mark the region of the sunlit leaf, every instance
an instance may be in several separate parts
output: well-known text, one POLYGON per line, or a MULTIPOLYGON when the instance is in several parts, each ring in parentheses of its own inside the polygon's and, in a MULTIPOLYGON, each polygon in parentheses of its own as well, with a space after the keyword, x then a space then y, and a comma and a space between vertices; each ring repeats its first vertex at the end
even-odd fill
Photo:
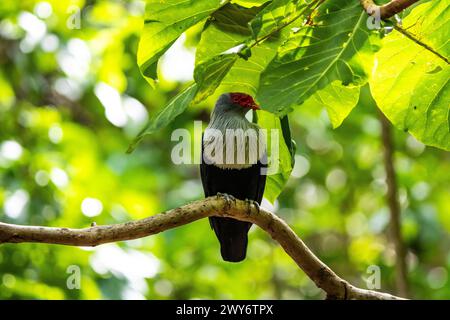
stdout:
POLYGON ((357 86, 344 86, 338 81, 334 81, 321 90, 316 91, 316 93, 309 98, 314 105, 325 107, 326 109, 333 128, 339 127, 343 121, 350 113, 357 104, 359 97, 361 87, 357 86))
POLYGON ((382 42, 383 46, 376 56, 378 64, 370 84, 375 99, 379 107, 391 122, 400 129, 413 135, 419 140, 426 144, 450 150, 450 87, 449 83, 450 75, 450 68, 448 61, 450 54, 450 47, 448 43, 450 36, 450 8, 445 1, 433 1, 418 6, 403 20, 403 28, 425 45, 435 50, 436 54, 396 30, 385 37, 382 42))
POLYGON ((265 3, 271 1, 269 0, 231 0, 231 3, 234 3, 246 8, 262 6, 265 3))
POLYGON ((289 178, 293 168, 295 148, 291 139, 290 134, 287 117, 283 119, 283 125, 278 116, 262 110, 257 112, 257 122, 260 127, 267 130, 267 138, 269 165, 268 170, 269 174, 267 175, 266 186, 264 193, 265 198, 272 203, 274 202, 282 191, 289 178), (277 144, 278 148, 272 148, 272 146, 276 146, 277 144), (275 137, 279 141, 274 142, 275 137))
POLYGON ((250 26, 252 33, 254 39, 261 39, 280 29, 304 15, 307 8, 308 7, 305 1, 301 0, 291 1, 293 0, 274 0, 268 5, 250 22, 250 26))
POLYGON ((139 44, 137 58, 142 74, 151 81, 157 78, 157 64, 158 60, 162 55, 175 41, 180 35, 190 27, 204 19, 217 9, 222 5, 222 1, 218 0, 168 0, 164 1, 156 0, 147 0, 144 26, 139 44))
MULTIPOLYGON (((247 9, 231 5, 227 5, 214 13, 214 19, 206 25, 205 29, 202 34, 200 42, 197 48, 196 59, 196 64, 200 64, 204 61, 222 53, 252 40, 252 32, 249 25, 250 21, 259 15, 261 8, 255 8, 247 9)), ((251 48, 251 55, 246 60, 242 58, 238 59, 221 82, 215 93, 217 94, 228 92, 242 92, 255 95, 259 84, 260 74, 276 54, 278 46, 282 44, 289 34, 290 30, 284 29, 279 32, 274 34, 263 42, 251 48)))
MULTIPOLYGON (((254 8, 248 9, 234 5, 229 4, 214 13, 212 21, 206 25, 197 48, 196 57, 196 71, 206 61, 211 60, 233 48, 233 52, 239 52, 243 48, 238 46, 243 44, 252 36, 248 24, 255 16, 259 12, 260 8, 254 8)), ((250 57, 246 60, 240 58, 236 60, 223 79, 222 78, 220 84, 217 94, 232 91, 238 92, 255 93, 254 86, 252 83, 256 80, 255 73, 258 74, 259 65, 255 62, 260 54, 253 49, 250 57), (230 81, 240 85, 229 85, 230 81)))
POLYGON ((133 152, 137 145, 142 139, 145 136, 153 133, 165 127, 171 122, 187 108, 191 103, 197 91, 197 84, 192 84, 168 103, 155 117, 151 119, 145 128, 133 141, 128 148, 127 153, 133 152))
POLYGON ((238 56, 235 52, 230 54, 224 54, 216 56, 209 60, 199 65, 195 69, 194 76, 197 86, 197 91, 193 102, 197 103, 203 100, 209 96, 214 93, 214 92, 221 82, 225 76, 229 71, 238 58, 238 56))
POLYGON ((260 8, 254 8, 248 9, 235 5, 227 4, 212 14, 212 19, 206 23, 205 28, 202 33, 200 42, 197 47, 196 56, 196 65, 203 63, 203 62, 223 53, 228 50, 235 47, 240 44, 244 43, 248 39, 251 34, 248 24, 260 10, 260 8))

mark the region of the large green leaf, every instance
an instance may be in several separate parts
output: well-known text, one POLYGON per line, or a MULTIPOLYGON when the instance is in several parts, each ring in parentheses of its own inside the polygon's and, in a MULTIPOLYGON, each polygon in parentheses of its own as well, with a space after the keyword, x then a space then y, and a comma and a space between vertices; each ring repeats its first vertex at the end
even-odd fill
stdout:
POLYGON ((257 110, 257 122, 260 127, 267 130, 268 157, 274 161, 269 161, 269 174, 267 177, 264 196, 269 202, 273 203, 282 191, 290 176, 294 165, 294 160, 295 146, 291 139, 287 116, 282 120, 277 116, 271 113, 261 110, 257 110), (277 136, 272 135, 272 129, 276 132, 277 136), (273 139, 277 138, 277 142, 273 143, 273 139), (278 145, 278 148, 272 147, 275 146, 278 145))
MULTIPOLYGON (((210 59, 232 48, 251 42, 253 39, 254 33, 250 27, 250 25, 254 19, 261 21, 260 14, 267 16, 270 5, 265 7, 262 12, 260 8, 253 8, 249 9, 234 5, 229 4, 216 11, 213 15, 213 20, 206 25, 197 48, 196 59, 196 64, 200 65, 206 60, 210 59)), ((259 79, 261 73, 276 54, 278 48, 287 38, 290 32, 290 28, 286 28, 274 33, 271 36, 251 48, 251 55, 246 59, 238 59, 221 82, 216 91, 217 94, 228 92, 243 92, 255 96, 259 85, 259 79)))
POLYGON ((261 39, 267 36, 285 26, 291 23, 303 15, 308 6, 304 0, 273 0, 270 4, 263 9, 250 23, 250 26, 252 33, 254 39, 261 39))
POLYGON ((449 84, 450 74, 450 68, 448 62, 450 55, 450 46, 448 42, 450 38, 450 8, 447 1, 433 1, 416 6, 403 22, 403 29, 422 44, 414 41, 400 32, 394 31, 382 40, 383 47, 376 55, 378 64, 370 84, 373 95, 379 107, 391 122, 402 130, 409 132, 419 140, 426 144, 450 150, 450 88, 449 84), (431 52, 426 46, 437 52, 431 52))
POLYGON ((221 6, 224 1, 216 0, 147 0, 144 27, 142 32, 137 55, 138 64, 142 73, 150 83, 157 77, 157 61, 161 56, 175 41, 180 35, 190 27, 204 19, 221 6))
MULTIPOLYGON (((248 24, 256 15, 260 10, 260 8, 253 8, 249 9, 234 5, 228 4, 215 12, 213 16, 213 20, 207 24, 201 36, 201 39, 197 47, 196 56, 196 69, 206 61, 211 60, 215 57, 229 50, 245 43, 251 36, 251 32, 248 24)), ((254 94, 256 90, 254 83, 260 72, 260 65, 254 61, 259 59, 260 53, 252 49, 251 57, 248 60, 240 59, 236 61, 225 77, 221 82, 218 93, 236 91, 254 94), (230 82, 239 83, 239 85, 230 85, 230 82)))
POLYGON ((258 100, 264 109, 279 115, 287 114, 294 106, 302 103, 317 91, 322 89, 337 80, 344 85, 358 86, 364 84, 368 79, 367 61, 372 61, 374 47, 371 42, 371 35, 366 26, 367 14, 362 10, 358 1, 348 0, 328 0, 320 8, 312 26, 308 25, 293 33, 280 49, 278 53, 261 75, 261 81, 257 96, 258 100))
POLYGON ((136 147, 141 140, 145 136, 153 133, 165 127, 171 122, 179 115, 184 112, 186 108, 190 105, 197 91, 197 84, 192 84, 174 98, 153 118, 149 122, 142 132, 138 135, 130 145, 126 153, 132 153, 136 147))
POLYGON ((206 23, 196 50, 196 65, 203 63, 203 62, 223 53, 228 50, 236 46, 245 42, 251 34, 248 24, 256 15, 260 10, 260 8, 245 8, 237 5, 227 4, 212 14, 212 19, 206 23))
POLYGON ((326 108, 329 118, 333 128, 336 128, 340 126, 344 120, 358 103, 361 87, 349 85, 345 86, 337 80, 332 82, 324 88, 319 90, 308 99, 312 100, 307 102, 317 106, 321 106, 326 108))
POLYGON ((238 54, 234 53, 228 54, 223 54, 216 56, 209 60, 199 65, 195 68, 194 74, 194 78, 197 84, 198 88, 193 102, 197 103, 205 99, 213 93, 219 85, 225 76, 229 71, 238 58, 238 54))
POLYGON ((195 103, 202 101, 214 92, 237 61, 242 47, 234 48, 238 45, 243 43, 250 36, 248 25, 249 22, 260 9, 258 8, 249 9, 236 5, 228 4, 215 12, 212 17, 212 21, 209 21, 205 27, 199 44, 197 48, 196 61, 196 65, 194 73, 194 78, 198 86, 198 91, 194 100, 195 103), (224 53, 233 48, 232 52, 224 53))

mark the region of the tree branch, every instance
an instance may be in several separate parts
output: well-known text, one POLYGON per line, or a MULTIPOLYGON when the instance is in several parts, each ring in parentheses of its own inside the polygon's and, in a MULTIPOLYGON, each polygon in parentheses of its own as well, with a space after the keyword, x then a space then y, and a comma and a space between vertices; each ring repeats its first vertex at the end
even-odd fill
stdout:
POLYGON ((0 243, 14 243, 33 242, 79 246, 92 246, 112 242, 135 239, 159 233, 163 231, 187 224, 206 217, 213 216, 231 217, 243 221, 253 222, 269 234, 276 241, 281 245, 286 252, 317 286, 325 291, 328 299, 357 299, 372 300, 403 299, 386 293, 357 288, 338 276, 334 272, 312 253, 306 245, 284 221, 271 212, 259 208, 251 203, 224 196, 216 196, 197 201, 148 218, 115 225, 95 226, 83 229, 77 229, 31 226, 22 226, 4 223, 0 223, 0 243))
MULTIPOLYGON (((373 0, 360 0, 361 4, 367 13, 367 14, 371 16, 375 15, 377 17, 377 13, 380 12, 379 18, 383 20, 389 18, 407 8, 420 0, 391 0, 391 2, 381 6, 374 4, 373 0)), ((448 64, 450 64, 449 59, 443 55, 438 52, 430 46, 425 43, 413 34, 404 28, 398 23, 394 23, 393 28, 420 46, 429 51, 444 61, 448 64)))
POLYGON ((372 14, 379 11, 381 19, 387 19, 402 11, 420 0, 392 0, 388 3, 383 5, 376 5, 373 0, 360 0, 361 4, 367 13, 372 14))
POLYGON ((406 297, 408 294, 407 269, 406 258, 406 252, 401 233, 401 212, 398 197, 398 189, 394 165, 393 162, 393 153, 394 149, 390 123, 381 111, 378 110, 382 129, 382 138, 384 149, 384 163, 386 175, 387 191, 387 201, 390 212, 390 229, 392 240, 394 244, 396 253, 396 279, 397 293, 406 297))

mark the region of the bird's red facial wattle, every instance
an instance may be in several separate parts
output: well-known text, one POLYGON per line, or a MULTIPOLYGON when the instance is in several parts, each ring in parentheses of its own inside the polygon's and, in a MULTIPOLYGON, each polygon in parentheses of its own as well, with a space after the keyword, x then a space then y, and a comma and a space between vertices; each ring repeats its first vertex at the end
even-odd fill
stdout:
POLYGON ((253 98, 249 95, 241 93, 230 93, 231 103, 239 105, 245 108, 250 108, 248 109, 257 110, 261 108, 255 103, 255 102, 253 98))

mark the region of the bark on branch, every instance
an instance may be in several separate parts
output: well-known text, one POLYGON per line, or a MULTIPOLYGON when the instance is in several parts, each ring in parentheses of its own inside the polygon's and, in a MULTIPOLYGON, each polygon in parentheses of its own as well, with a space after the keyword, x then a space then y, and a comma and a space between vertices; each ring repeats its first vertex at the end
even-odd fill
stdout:
POLYGON ((391 0, 390 2, 383 5, 376 5, 373 0, 360 0, 361 4, 367 13, 371 14, 371 15, 379 11, 381 19, 387 19, 402 11, 420 0, 391 0))
POLYGON ((134 239, 156 234, 166 230, 187 224, 206 217, 213 216, 232 217, 239 220, 251 222, 257 225, 269 234, 276 241, 280 244, 285 251, 318 287, 325 291, 328 299, 357 299, 370 300, 403 299, 386 293, 357 288, 338 276, 316 256, 284 221, 274 214, 258 207, 251 203, 224 196, 216 196, 194 202, 145 219, 118 224, 92 227, 83 229, 76 229, 34 226, 24 226, 0 223, 0 243, 15 243, 32 242, 78 246, 95 246, 106 243, 134 239))

